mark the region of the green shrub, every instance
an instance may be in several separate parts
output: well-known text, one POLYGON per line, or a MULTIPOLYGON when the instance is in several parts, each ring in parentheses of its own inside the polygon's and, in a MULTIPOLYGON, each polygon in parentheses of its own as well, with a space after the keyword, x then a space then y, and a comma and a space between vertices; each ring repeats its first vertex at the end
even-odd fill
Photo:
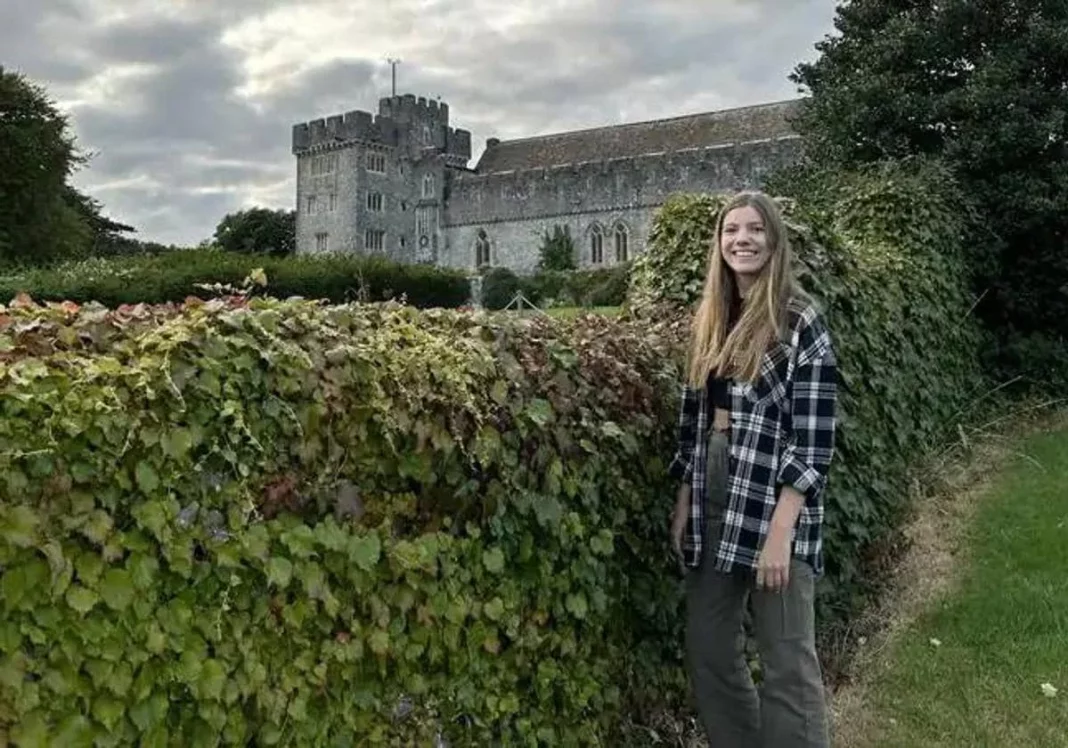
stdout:
POLYGON ((5 500, 0 506, 0 730, 18 745, 431 745, 439 731, 454 745, 604 743, 639 687, 679 700, 683 680, 674 660, 681 612, 662 541, 670 502, 666 480, 677 379, 675 333, 593 317, 574 323, 429 312, 396 305, 326 307, 308 302, 252 300, 247 307, 230 300, 159 309, 9 308, 0 320, 0 472, 5 500))
POLYGON ((500 310, 505 308, 522 288, 522 284, 517 274, 507 267, 492 267, 483 275, 482 298, 482 305, 488 310, 500 310))
POLYGON ((378 301, 402 297, 410 304, 420 307, 459 307, 469 298, 469 283, 461 272, 420 265, 402 265, 381 258, 339 254, 279 257, 255 256, 202 249, 109 259, 96 259, 51 269, 31 270, 16 275, 0 276, 0 299, 11 299, 22 291, 39 300, 69 300, 81 303, 95 301, 113 308, 123 304, 180 302, 188 296, 207 297, 211 293, 199 288, 198 284, 238 284, 256 267, 265 269, 268 282, 265 293, 278 298, 295 296, 341 303, 352 300, 378 301))
POLYGON ((603 268, 568 271, 540 271, 521 280, 523 291, 532 302, 545 306, 578 306, 583 307, 606 306, 620 306, 625 300, 629 281, 630 263, 603 268))
MULTIPOLYGON (((896 544, 896 534, 909 493, 910 473, 935 445, 954 433, 986 386, 979 361, 983 345, 978 325, 969 314, 971 303, 961 241, 969 211, 956 202, 954 185, 942 171, 927 166, 876 166, 851 174, 812 175, 799 191, 805 200, 778 199, 786 217, 802 283, 824 309, 836 345, 841 372, 840 431, 826 502, 827 573, 819 593, 824 622, 842 622, 885 581, 868 572, 883 549, 896 544)), ((654 220, 648 250, 635 260, 626 310, 641 318, 655 318, 665 308, 692 309, 700 297, 716 221, 726 196, 680 195, 670 199, 654 220)))

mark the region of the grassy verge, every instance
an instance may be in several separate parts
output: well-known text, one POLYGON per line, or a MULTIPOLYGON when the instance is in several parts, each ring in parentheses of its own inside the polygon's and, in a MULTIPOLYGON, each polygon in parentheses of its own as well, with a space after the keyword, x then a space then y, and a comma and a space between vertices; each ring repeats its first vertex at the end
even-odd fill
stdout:
POLYGON ((573 318, 587 314, 598 314, 611 317, 619 316, 622 307, 614 306, 607 306, 605 307, 552 307, 545 310, 549 315, 556 317, 568 319, 573 318))
POLYGON ((1068 746, 1068 445, 1068 429, 1034 436, 1018 446, 1017 455, 984 495, 973 520, 964 531, 965 564, 956 589, 896 635, 886 660, 873 673, 867 688, 868 729, 863 737, 840 744, 852 746, 922 746, 926 748, 970 746, 1068 746), (1057 689, 1056 696, 1043 685, 1057 689))

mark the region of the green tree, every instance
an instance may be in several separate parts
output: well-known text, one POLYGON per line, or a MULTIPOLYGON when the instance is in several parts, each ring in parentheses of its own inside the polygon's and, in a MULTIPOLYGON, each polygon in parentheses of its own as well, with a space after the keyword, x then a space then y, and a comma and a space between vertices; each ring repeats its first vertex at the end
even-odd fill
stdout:
POLYGON ((984 220, 970 241, 977 294, 983 295, 977 311, 1009 349, 1028 336, 1065 337, 1068 333, 1068 33, 1068 4, 1061 0, 855 0, 839 5, 835 21, 837 32, 817 45, 818 60, 798 66, 791 77, 809 96, 796 123, 813 164, 833 167, 918 156, 943 160, 975 203, 984 220))
POLYGON ((572 270, 576 268, 575 259, 575 248, 568 226, 555 225, 551 233, 546 230, 539 252, 540 258, 538 266, 540 270, 561 271, 572 270))
POLYGON ((295 251, 296 216, 294 211, 251 208, 226 215, 218 225, 214 234, 214 243, 224 251, 278 255, 288 255, 295 251))
POLYGON ((81 256, 86 253, 91 233, 67 184, 68 176, 86 160, 76 149, 75 140, 68 130, 68 122, 41 87, 29 81, 25 76, 0 67, 0 264, 38 264, 81 256))

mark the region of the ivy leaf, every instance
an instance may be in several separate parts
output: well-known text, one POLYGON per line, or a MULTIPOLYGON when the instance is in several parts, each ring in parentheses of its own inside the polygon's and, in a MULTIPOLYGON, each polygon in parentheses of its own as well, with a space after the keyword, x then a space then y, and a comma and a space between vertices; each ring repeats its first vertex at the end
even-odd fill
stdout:
POLYGON ((112 569, 105 574, 100 585, 99 591, 105 603, 114 610, 121 611, 126 609, 132 602, 135 590, 130 572, 124 569, 112 569))
POLYGON ((142 460, 137 463, 135 470, 135 476, 138 487, 144 494, 150 494, 158 488, 160 483, 159 477, 154 467, 147 460, 142 460))
POLYGON ((83 615, 87 613, 99 602, 100 598, 98 594, 86 588, 79 585, 72 585, 67 591, 65 598, 68 604, 79 613, 83 615))
POLYGON ((39 521, 36 515, 29 507, 20 504, 9 508, 3 514, 3 519, 0 525, 0 535, 13 546, 23 548, 32 546, 36 541, 36 529, 39 521))
POLYGON ((526 416, 538 426, 543 427, 547 425, 552 418, 553 414, 552 406, 547 400, 539 398, 534 398, 529 404, 524 411, 526 416))
POLYGON ((227 679, 226 672, 217 659, 209 659, 204 665, 199 678, 198 685, 200 698, 219 702, 227 679))
POLYGON ((267 564, 267 574, 269 584, 276 586, 280 589, 284 589, 288 587, 292 578, 293 568, 292 562, 285 558, 279 557, 272 557, 267 564))
POLYGON ((567 595, 565 603, 565 607, 572 615, 578 619, 583 620, 587 617, 588 609, 588 603, 586 597, 581 593, 572 593, 567 595))
POLYGON ((482 557, 483 564, 488 571, 495 574, 499 574, 503 571, 505 562, 504 555, 500 548, 495 547, 489 550, 484 551, 482 557))
POLYGON ((175 459, 183 459, 193 446, 193 435, 189 429, 179 427, 172 429, 164 434, 161 439, 161 444, 165 454, 175 459))
POLYGON ((502 616, 503 616, 505 608, 503 601, 498 597, 496 597, 484 606, 484 611, 487 617, 493 621, 499 621, 502 616))
POLYGON ((379 561, 381 554, 381 542, 377 534, 371 533, 363 536, 353 536, 349 542, 349 556, 360 569, 367 572, 371 571, 379 561))

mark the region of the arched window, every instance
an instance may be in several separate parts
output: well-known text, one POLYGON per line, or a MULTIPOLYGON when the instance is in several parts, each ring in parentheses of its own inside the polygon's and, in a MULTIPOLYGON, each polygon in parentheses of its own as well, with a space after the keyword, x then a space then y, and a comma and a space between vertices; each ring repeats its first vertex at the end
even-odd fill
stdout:
POLYGON ((490 242, 484 229, 480 229, 476 238, 475 246, 476 252, 476 268, 491 264, 491 251, 490 242))
POLYGON ((434 179, 433 175, 428 174, 424 176, 422 190, 422 198, 430 198, 434 196, 434 179))
POLYGON ((604 261, 603 247, 604 241, 604 233, 602 227, 598 224, 594 224, 590 231, 590 258, 591 264, 602 264, 604 261))
POLYGON ((616 263, 625 263, 628 259, 628 239, 629 237, 627 227, 621 222, 616 224, 614 232, 616 263))

